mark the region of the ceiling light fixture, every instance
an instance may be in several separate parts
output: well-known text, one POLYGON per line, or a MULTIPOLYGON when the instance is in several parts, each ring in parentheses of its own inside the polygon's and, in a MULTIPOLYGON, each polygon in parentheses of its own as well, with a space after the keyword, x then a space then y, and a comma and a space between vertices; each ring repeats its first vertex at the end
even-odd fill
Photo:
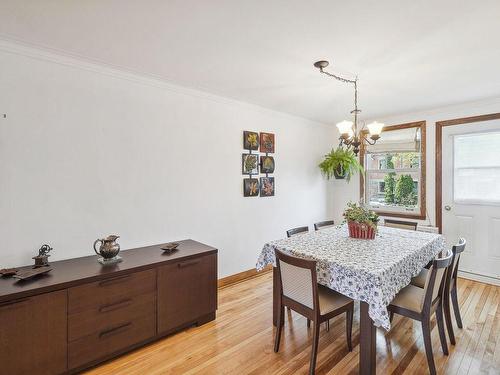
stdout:
POLYGON ((332 73, 323 70, 329 65, 329 61, 317 61, 313 65, 320 70, 320 72, 336 79, 342 82, 354 85, 354 108, 351 112, 354 116, 354 122, 345 120, 336 124, 337 127, 340 133, 340 146, 346 145, 348 149, 352 147, 355 155, 359 154, 360 147, 363 141, 373 146, 379 138, 384 126, 384 124, 375 121, 367 125, 368 131, 370 136, 369 139, 364 131, 363 133, 364 125, 358 130, 358 116, 361 111, 358 107, 358 93, 357 88, 358 80, 357 75, 354 80, 344 78, 332 73))

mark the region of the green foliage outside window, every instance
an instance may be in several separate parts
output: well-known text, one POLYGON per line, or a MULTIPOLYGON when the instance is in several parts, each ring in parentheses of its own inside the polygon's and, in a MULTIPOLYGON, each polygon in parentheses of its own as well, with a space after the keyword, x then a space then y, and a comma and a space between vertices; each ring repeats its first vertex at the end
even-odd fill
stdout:
POLYGON ((387 174, 384 178, 384 194, 385 194, 384 198, 386 203, 393 203, 395 202, 394 197, 394 192, 396 183, 395 176, 396 174, 393 172, 387 174))
MULTIPOLYGON (((384 184, 385 202, 388 203, 394 203, 394 191, 396 183, 395 178, 396 174, 393 172, 389 172, 384 178, 384 184)), ((393 169, 394 165, 392 161, 392 155, 387 155, 386 160, 386 168, 389 169, 393 169)))
POLYGON ((412 177, 409 175, 400 175, 396 183, 394 191, 394 197, 395 203, 405 205, 415 205, 417 202, 417 197, 414 191, 414 183, 412 177))

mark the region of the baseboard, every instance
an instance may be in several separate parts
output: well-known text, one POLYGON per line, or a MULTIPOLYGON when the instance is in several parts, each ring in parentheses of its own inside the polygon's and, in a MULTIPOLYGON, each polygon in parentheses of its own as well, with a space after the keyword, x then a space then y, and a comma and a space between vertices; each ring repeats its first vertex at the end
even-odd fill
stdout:
POLYGON ((272 266, 267 266, 261 271, 257 271, 255 268, 222 278, 218 280, 218 287, 223 288, 234 284, 239 283, 244 281, 264 274, 268 272, 272 271, 272 266))
POLYGON ((500 279, 498 278, 493 277, 470 272, 463 271, 459 271, 458 273, 458 277, 459 277, 489 284, 493 285, 500 286, 500 279))

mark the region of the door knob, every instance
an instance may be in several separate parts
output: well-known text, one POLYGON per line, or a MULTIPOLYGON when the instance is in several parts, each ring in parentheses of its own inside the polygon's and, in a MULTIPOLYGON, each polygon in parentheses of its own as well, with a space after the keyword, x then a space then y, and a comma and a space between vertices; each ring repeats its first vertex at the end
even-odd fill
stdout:
POLYGON ((449 205, 445 205, 444 208, 446 211, 451 211, 451 206, 449 205))

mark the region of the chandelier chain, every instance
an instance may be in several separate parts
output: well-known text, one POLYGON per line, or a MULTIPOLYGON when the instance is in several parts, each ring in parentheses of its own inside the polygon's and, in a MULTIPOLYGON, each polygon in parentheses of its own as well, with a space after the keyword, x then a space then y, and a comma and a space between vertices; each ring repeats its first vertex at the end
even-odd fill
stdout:
MULTIPOLYGON (((363 133, 364 123, 362 123, 361 129, 358 129, 358 115, 362 111, 358 109, 358 75, 353 79, 348 79, 326 71, 323 69, 329 65, 328 61, 321 60, 323 61, 318 61, 313 65, 317 68, 319 68, 320 72, 339 81, 344 83, 353 84, 354 88, 354 109, 350 113, 354 115, 354 121, 351 125, 350 132, 346 131, 342 133, 339 139, 339 147, 346 146, 349 150, 352 146, 355 155, 358 155, 361 146, 362 147, 364 142, 373 146, 380 137, 381 127, 377 132, 376 128, 372 135, 372 131, 370 128, 370 139, 368 139, 367 135, 363 133)), ((341 129, 340 124, 345 123, 345 121, 336 125, 341 129)), ((373 124, 377 124, 375 121, 373 124)))
POLYGON ((355 117, 357 117, 358 109, 358 89, 357 87, 358 79, 357 75, 354 80, 352 80, 338 76, 338 75, 325 71, 321 66, 320 68, 320 72, 326 75, 334 78, 342 82, 346 83, 350 83, 354 85, 354 91, 355 91, 354 95, 355 109, 354 108, 355 117))

